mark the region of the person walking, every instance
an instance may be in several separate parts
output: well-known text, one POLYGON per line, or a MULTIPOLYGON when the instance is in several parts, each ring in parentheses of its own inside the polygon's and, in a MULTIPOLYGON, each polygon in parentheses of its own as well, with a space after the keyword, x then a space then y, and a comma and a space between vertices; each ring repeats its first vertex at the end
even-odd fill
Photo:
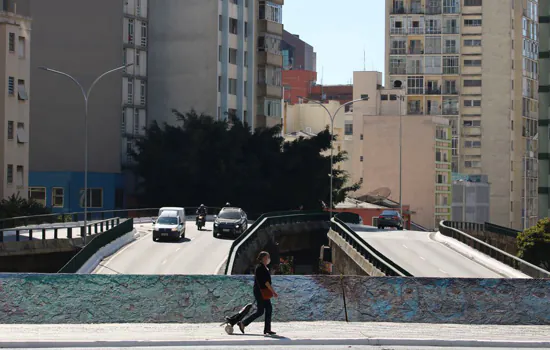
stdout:
POLYGON ((245 328, 251 323, 259 317, 263 315, 265 310, 264 335, 275 335, 276 333, 271 330, 272 306, 270 298, 274 297, 278 297, 278 295, 275 291, 272 286, 271 276, 268 267, 271 261, 269 252, 261 251, 258 256, 258 264, 255 269, 255 278, 253 292, 257 305, 257 311, 244 320, 238 323, 239 328, 244 335, 245 331, 245 328))

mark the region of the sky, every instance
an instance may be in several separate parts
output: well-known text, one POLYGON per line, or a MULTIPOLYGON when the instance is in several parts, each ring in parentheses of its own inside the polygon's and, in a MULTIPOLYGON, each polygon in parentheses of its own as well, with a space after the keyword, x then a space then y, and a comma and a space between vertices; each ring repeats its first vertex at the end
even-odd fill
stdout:
POLYGON ((385 8, 385 0, 286 0, 283 9, 283 22, 285 30, 291 33, 299 35, 301 39, 313 46, 317 54, 318 83, 322 83, 326 85, 339 84, 349 84, 353 76, 353 71, 372 70, 384 72, 385 8), (366 57, 364 61, 364 52, 366 57))

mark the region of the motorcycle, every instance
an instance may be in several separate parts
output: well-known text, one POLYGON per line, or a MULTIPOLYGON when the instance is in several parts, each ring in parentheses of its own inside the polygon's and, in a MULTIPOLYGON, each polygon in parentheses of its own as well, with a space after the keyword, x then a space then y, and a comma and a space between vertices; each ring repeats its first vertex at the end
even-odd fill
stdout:
POLYGON ((197 217, 196 222, 197 227, 199 231, 203 229, 201 228, 204 228, 206 223, 206 216, 201 214, 200 213, 197 217))

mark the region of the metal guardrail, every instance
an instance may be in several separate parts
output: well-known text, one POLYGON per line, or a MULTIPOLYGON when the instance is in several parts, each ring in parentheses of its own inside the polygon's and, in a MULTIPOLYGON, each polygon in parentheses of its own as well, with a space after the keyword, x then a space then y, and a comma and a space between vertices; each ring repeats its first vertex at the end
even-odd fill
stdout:
POLYGON ((378 251, 364 240, 341 220, 334 216, 331 221, 331 229, 336 232, 349 244, 355 249, 376 268, 388 276, 412 277, 413 275, 401 267, 394 263, 394 262, 378 251))
POLYGON ((15 233, 15 235, 9 235, 15 237, 15 240, 7 240, 17 242, 24 241, 58 239, 72 239, 74 230, 78 233, 81 238, 86 230, 88 236, 106 231, 116 226, 120 223, 120 218, 112 218, 109 219, 87 223, 85 231, 84 225, 74 225, 74 223, 69 223, 51 227, 42 227, 36 226, 22 227, 3 229, 0 230, 0 242, 5 242, 7 237, 6 233, 15 233), (65 237, 61 237, 59 233, 64 230, 66 231, 65 237), (35 236, 35 233, 39 233, 39 236, 35 236), (53 232, 53 236, 48 234, 53 232))
MULTIPOLYGON (((550 272, 545 270, 519 258, 490 245, 452 226, 453 222, 445 221, 441 221, 439 228, 441 234, 459 241, 515 269, 516 269, 533 278, 550 278, 550 272)), ((464 225, 464 229, 473 228, 477 225, 483 226, 483 224, 475 224, 469 225, 464 225)))
POLYGON ((469 222, 445 221, 449 226, 459 230, 464 230, 476 232, 489 232, 514 238, 516 238, 520 232, 516 230, 506 227, 501 226, 487 222, 483 223, 484 224, 469 222))
POLYGON ((427 232, 430 231, 429 229, 421 225, 417 224, 413 222, 410 223, 411 228, 414 228, 414 230, 419 231, 427 232))
POLYGON ((58 273, 75 273, 100 249, 108 244, 130 232, 133 230, 133 218, 125 219, 123 221, 107 230, 100 235, 96 236, 84 247, 63 267, 62 267, 58 273))
POLYGON ((225 275, 231 275, 235 261, 239 254, 239 250, 245 248, 248 240, 254 236, 260 229, 274 225, 299 223, 315 221, 324 221, 328 222, 330 217, 328 212, 315 212, 293 211, 286 211, 282 212, 278 212, 266 213, 257 218, 253 224, 249 226, 247 230, 234 241, 231 246, 225 270, 225 275))

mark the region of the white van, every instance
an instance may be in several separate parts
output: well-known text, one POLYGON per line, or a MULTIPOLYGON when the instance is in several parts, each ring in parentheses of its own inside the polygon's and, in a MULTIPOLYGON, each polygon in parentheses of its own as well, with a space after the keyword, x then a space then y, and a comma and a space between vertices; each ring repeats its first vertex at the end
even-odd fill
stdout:
POLYGON ((164 207, 159 210, 158 218, 153 225, 153 241, 165 238, 178 239, 185 238, 185 234, 186 230, 185 225, 186 220, 185 213, 185 209, 180 207, 164 207))

